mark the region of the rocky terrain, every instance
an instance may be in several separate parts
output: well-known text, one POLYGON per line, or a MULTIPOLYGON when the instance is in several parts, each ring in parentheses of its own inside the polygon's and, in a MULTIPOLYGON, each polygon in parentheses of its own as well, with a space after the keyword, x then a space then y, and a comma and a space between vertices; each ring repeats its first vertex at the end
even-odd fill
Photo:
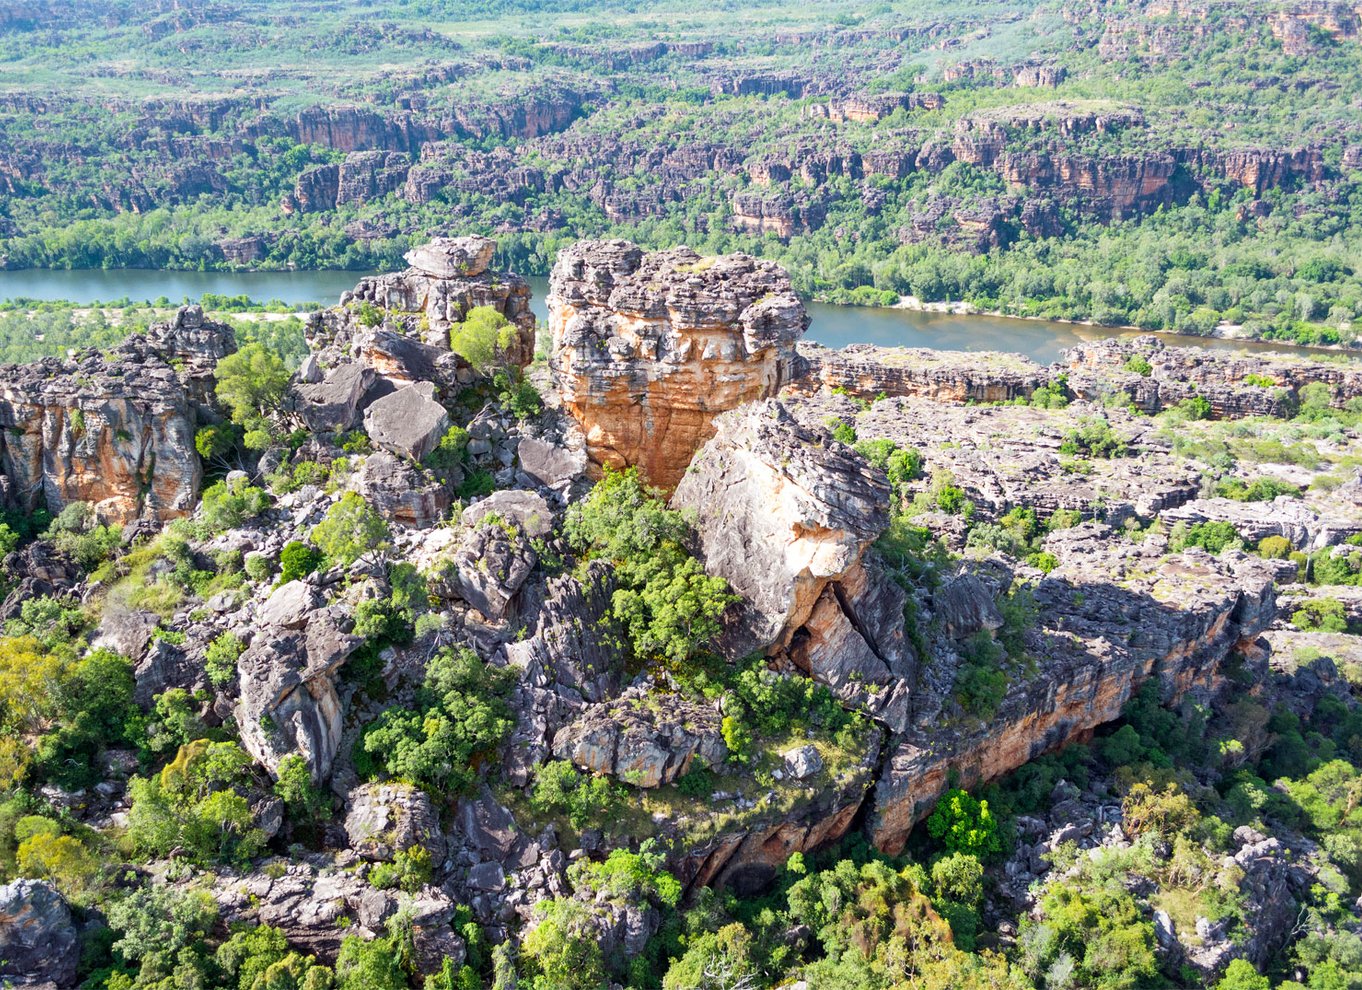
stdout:
MULTIPOLYGON (((1245 359, 1139 339, 1080 346, 1047 369, 1017 357, 801 345, 807 317, 783 270, 767 261, 587 240, 561 252, 551 282, 549 360, 537 364, 524 280, 489 268, 495 244, 469 236, 414 248, 406 272, 368 278, 308 324, 309 355, 292 375, 191 308, 111 353, 4 369, 4 718, 0 974, 21 986, 149 987, 163 970, 231 987, 257 956, 285 986, 476 986, 520 976, 528 987, 683 986, 690 952, 668 934, 684 916, 714 936, 752 898, 775 891, 796 923, 805 887, 893 862, 954 966, 993 965, 970 951, 983 924, 1024 985, 1051 986, 1028 933, 1115 869, 1131 938, 1148 948, 1147 979, 1212 985, 1238 963, 1272 973, 1289 951, 1302 971, 1328 970, 1311 939, 1343 939, 1358 920, 1322 883, 1350 892, 1351 859, 1309 809, 1351 772, 1349 741, 1322 743, 1356 718, 1354 627, 1361 527, 1356 373, 1343 363, 1245 359), (140 932, 170 910, 185 919, 174 965, 140 932), (962 901, 936 872, 974 862, 988 885, 962 901), (1313 763, 1282 748, 1305 724, 1326 755, 1313 763), (1254 768, 1304 811, 1252 790, 1254 768), (578 977, 554 968, 570 947, 586 954, 578 977), (51 526, 23 528, 41 506, 51 526)), ((756 986, 826 973, 837 926, 799 936, 756 986)))

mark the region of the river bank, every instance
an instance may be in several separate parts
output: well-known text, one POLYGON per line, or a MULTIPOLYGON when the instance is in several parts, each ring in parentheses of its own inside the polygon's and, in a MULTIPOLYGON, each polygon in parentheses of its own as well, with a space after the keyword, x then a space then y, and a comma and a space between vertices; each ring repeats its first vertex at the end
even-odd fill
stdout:
MULTIPOLYGON (((922 303, 907 297, 894 307, 863 307, 817 302, 807 304, 812 323, 806 338, 836 349, 855 343, 969 352, 998 351, 1022 354, 1042 364, 1057 362, 1067 348, 1097 339, 1136 336, 1151 332, 1135 328, 967 311, 974 308, 965 303, 922 303)), ((315 306, 332 305, 368 273, 345 271, 299 272, 196 272, 149 270, 28 270, 0 272, 0 299, 65 300, 79 307, 119 300, 170 307, 187 300, 197 302, 206 294, 230 298, 244 295, 258 302, 277 301, 288 311, 303 312, 315 306)), ((1353 357, 1356 352, 1263 341, 1196 337, 1160 332, 1160 337, 1172 345, 1295 355, 1327 360, 1353 357)), ((532 308, 538 320, 547 320, 548 278, 531 275, 532 308)))

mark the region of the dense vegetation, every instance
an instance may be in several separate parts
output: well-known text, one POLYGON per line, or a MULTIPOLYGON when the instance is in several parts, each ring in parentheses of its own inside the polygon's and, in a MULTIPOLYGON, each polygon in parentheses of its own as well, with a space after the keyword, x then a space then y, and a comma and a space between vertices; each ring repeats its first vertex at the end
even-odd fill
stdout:
POLYGON ((1362 80, 1355 29, 1306 26, 1303 41, 1285 41, 1261 4, 1214 4, 1161 19, 1132 4, 1098 12, 1061 0, 982 6, 967 2, 761 5, 761 14, 736 25, 716 6, 673 0, 659 9, 614 2, 565 5, 404 3, 379 27, 364 4, 304 5, 295 19, 253 4, 172 19, 129 8, 98 18, 35 17, 0 32, 11 89, 55 100, 36 114, 20 99, 3 109, 6 149, 26 162, 0 196, 0 252, 12 266, 394 268, 409 245, 452 228, 500 235, 500 264, 527 273, 546 273, 559 246, 584 236, 628 236, 650 247, 688 243, 706 252, 747 250, 783 261, 802 292, 844 302, 967 300, 983 309, 1204 334, 1230 323, 1255 336, 1329 344, 1349 339, 1362 302, 1362 194, 1354 143, 1358 109, 1346 97, 1362 80), (418 195, 386 185, 308 206, 295 201, 300 178, 372 149, 428 161, 436 187, 418 195), (1001 134, 1024 175, 1001 174, 990 157, 962 151, 925 163, 963 133, 987 144, 1001 134), (254 69, 266 110, 233 99, 204 114, 194 100, 230 89, 254 69), (1091 190, 1046 179, 1045 156, 1063 157, 1097 176, 1091 190), (829 116, 845 103, 907 94, 919 101, 844 120, 829 116), (457 120, 417 111, 433 138, 392 124, 408 106, 459 106, 457 120), (686 149, 722 149, 711 166, 657 167, 657 155, 684 157, 686 149), (315 127, 316 109, 359 103, 369 118, 315 127), (1041 64, 1063 71, 1044 85, 1009 84, 1018 66, 1041 64), (1165 190, 1127 206, 1111 205, 1147 172, 1165 190), (842 168, 847 153, 892 153, 904 166, 842 168), (696 54, 635 52, 656 39, 696 46, 696 54), (532 175, 518 186, 502 177, 519 166, 532 175), (1263 163, 1241 167, 1225 157, 1243 153, 1263 163), (326 73, 313 69, 320 51, 329 55, 326 73))

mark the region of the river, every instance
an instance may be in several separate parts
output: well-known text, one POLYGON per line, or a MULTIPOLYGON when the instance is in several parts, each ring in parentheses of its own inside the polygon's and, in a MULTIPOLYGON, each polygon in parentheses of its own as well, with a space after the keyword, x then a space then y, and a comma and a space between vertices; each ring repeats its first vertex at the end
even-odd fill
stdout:
MULTIPOLYGON (((976 315, 928 313, 892 308, 862 308, 810 303, 811 326, 807 338, 834 348, 856 343, 969 351, 1004 351, 1021 353, 1045 365, 1059 359, 1063 350, 1083 341, 1116 336, 1134 336, 1137 332, 1059 322, 976 315)), ((238 273, 135 270, 24 270, 0 272, 0 299, 20 297, 88 303, 126 298, 138 303, 166 298, 174 302, 199 299, 203 294, 246 295, 257 301, 279 300, 289 305, 331 304, 365 273, 343 271, 238 273)), ((1283 344, 1164 335, 1166 343, 1223 349, 1308 355, 1321 352, 1283 344)), ((534 311, 541 321, 546 318, 547 278, 530 277, 534 311)))

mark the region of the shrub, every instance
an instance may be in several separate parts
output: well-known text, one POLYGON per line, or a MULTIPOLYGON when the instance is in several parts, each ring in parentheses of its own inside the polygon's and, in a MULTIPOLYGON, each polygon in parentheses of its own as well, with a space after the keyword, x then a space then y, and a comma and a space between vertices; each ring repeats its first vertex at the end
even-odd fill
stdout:
POLYGON ((1195 421, 1210 419, 1213 411, 1211 404, 1204 396, 1192 396, 1180 402, 1176 408, 1188 419, 1195 421))
POLYGON ((423 464, 433 469, 447 469, 460 463, 464 460, 469 439, 468 430, 456 424, 449 427, 434 450, 424 460, 423 464))
POLYGON ((396 888, 410 894, 416 894, 434 876, 430 852, 422 845, 395 852, 392 862, 376 863, 369 875, 369 881, 376 888, 383 890, 396 888))
POLYGON ((539 815, 564 814, 573 828, 583 829, 595 822, 611 821, 625 797, 623 789, 602 776, 581 774, 569 761, 550 761, 538 769, 531 797, 531 807, 539 815))
POLYGON ((951 789, 944 794, 927 821, 928 834, 939 841, 948 852, 963 853, 982 859, 1002 851, 1002 843, 998 831, 998 824, 991 812, 987 801, 975 799, 961 789, 951 789))
POLYGON ((389 527, 382 517, 372 509, 362 496, 354 492, 347 492, 328 509, 322 520, 313 527, 310 536, 311 541, 330 560, 348 567, 366 554, 386 546, 389 535, 389 527))
POLYGON ((1078 456, 1103 459, 1124 456, 1127 452, 1127 444, 1115 431, 1104 417, 1082 419, 1079 426, 1065 434, 1060 446, 1060 452, 1071 457, 1078 456))
POLYGON ((908 482, 920 478, 922 473, 922 457, 918 451, 898 447, 893 441, 886 439, 859 441, 855 445, 855 449, 864 456, 874 466, 885 472, 891 484, 898 489, 908 482))
POLYGON ((1287 559, 1293 548, 1291 541, 1282 536, 1268 536, 1259 541, 1257 550, 1261 557, 1271 559, 1287 559))
POLYGON ((680 664, 692 657, 719 634, 721 617, 735 598, 722 578, 708 576, 685 548, 690 528, 680 512, 667 508, 657 492, 644 487, 633 468, 623 472, 607 471, 587 498, 569 508, 563 535, 575 551, 587 557, 613 561, 617 586, 612 598, 612 615, 624 627, 636 657, 641 660, 662 660, 680 664))
POLYGON ((326 792, 313 781, 306 759, 298 754, 289 754, 280 761, 274 788, 275 795, 280 798, 295 821, 306 822, 315 822, 330 805, 326 792))
POLYGON ((264 428, 268 416, 280 408, 291 375, 281 358, 259 343, 250 343, 219 361, 215 369, 216 395, 230 410, 232 421, 248 430, 258 431, 264 428))
POLYGON ((205 426, 197 430, 195 436, 195 450, 205 463, 224 460, 235 448, 240 438, 240 431, 232 425, 224 423, 205 426))
POLYGON ((356 765, 369 777, 381 772, 435 792, 466 792, 476 780, 478 761, 497 746, 513 726, 505 699, 513 679, 505 672, 487 665, 472 651, 466 648, 443 650, 430 661, 422 688, 417 693, 414 708, 391 707, 366 727, 357 745, 356 765))
POLYGON ((450 330, 450 348, 462 357, 480 374, 490 375, 504 359, 504 352, 515 341, 517 330, 500 311, 491 306, 480 306, 469 309, 462 322, 452 324, 450 330))
POLYGON ((1191 547, 1200 547, 1212 554, 1219 554, 1233 544, 1241 544, 1241 538, 1231 523, 1220 521, 1207 521, 1186 526, 1179 522, 1170 536, 1170 549, 1176 552, 1191 547))
POLYGON ((539 415, 543 408, 542 397, 532 383, 523 377, 519 369, 504 369, 496 373, 493 378, 493 386, 497 391, 498 401, 519 420, 527 420, 539 415))
POLYGON ((1123 366, 1125 370, 1139 375, 1143 377, 1149 377, 1152 373, 1153 369, 1151 364, 1145 356, 1140 354, 1135 354, 1126 360, 1123 366))
POLYGON ((281 571, 279 579, 281 584, 303 578, 316 571, 324 563, 324 557, 317 549, 299 541, 291 541, 283 547, 280 557, 281 571))
POLYGON ((162 857, 177 847, 202 866, 217 863, 244 864, 264 846, 265 835, 255 826, 247 800, 237 791, 249 785, 253 761, 237 744, 200 739, 181 747, 176 756, 159 774, 147 778, 133 777, 128 785, 132 803, 127 824, 129 839, 139 851, 162 857))
POLYGON ((1344 603, 1336 598, 1319 598, 1303 603, 1301 607, 1293 612, 1291 622, 1298 630, 1343 633, 1348 631, 1348 625, 1344 603))
POLYGON ((121 527, 100 525, 92 507, 86 502, 72 502, 65 506, 49 525, 48 534, 57 550, 72 560, 86 572, 93 571, 112 556, 121 544, 121 527))
POLYGON ((217 482, 204 491, 199 516, 210 533, 217 533, 238 527, 248 520, 257 517, 269 507, 269 496, 261 489, 250 485, 243 479, 238 479, 229 485, 226 481, 217 482))
POLYGON ((964 643, 960 650, 963 662, 957 671, 954 685, 956 700, 967 713, 982 718, 992 717, 1005 696, 1008 684, 1007 676, 999 666, 1005 654, 1004 649, 987 630, 980 630, 964 643))
POLYGON ((237 675, 237 662, 244 649, 244 642, 232 632, 223 632, 210 643, 205 652, 205 669, 210 682, 219 688, 228 685, 237 675))
POLYGON ((261 553, 251 553, 244 558, 244 572, 249 579, 254 582, 267 581, 272 573, 272 567, 267 557, 261 553))
POLYGON ((853 447, 857 442, 857 436, 854 424, 849 424, 836 417, 830 417, 826 423, 830 430, 834 440, 853 447))
POLYGON ((575 889, 586 887, 611 898, 633 901, 646 897, 668 908, 674 908, 679 903, 683 889, 681 883, 670 873, 665 870, 665 857, 658 852, 653 840, 645 840, 637 853, 622 849, 612 850, 606 860, 599 863, 583 860, 569 867, 568 876, 575 889))
POLYGON ((1235 478, 1222 480, 1216 486, 1216 495, 1240 501, 1256 502, 1261 501, 1270 501, 1282 495, 1298 498, 1302 496, 1302 490, 1297 486, 1271 478, 1265 477, 1254 479, 1250 482, 1235 478))

